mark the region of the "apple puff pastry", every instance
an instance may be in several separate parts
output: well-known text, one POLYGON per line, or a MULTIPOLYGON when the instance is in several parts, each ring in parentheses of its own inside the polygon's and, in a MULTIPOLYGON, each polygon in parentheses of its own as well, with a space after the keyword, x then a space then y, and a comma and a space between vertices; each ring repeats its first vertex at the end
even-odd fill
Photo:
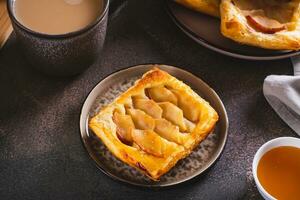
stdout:
POLYGON ((174 0, 178 3, 196 11, 200 12, 217 17, 219 17, 220 14, 219 9, 220 0, 174 0))
POLYGON ((136 81, 135 85, 122 94, 89 121, 89 126, 115 156, 129 165, 136 168, 144 173, 154 180, 158 180, 161 176, 167 172, 181 159, 188 155, 213 129, 218 119, 218 115, 214 109, 203 99, 199 96, 188 86, 167 73, 157 68, 156 67, 144 74, 140 80, 136 81))
POLYGON ((299 6, 300 0, 227 0, 223 0, 220 7, 221 15, 221 33, 225 36, 240 43, 269 49, 282 50, 300 50, 300 23, 299 18, 300 10, 299 6))

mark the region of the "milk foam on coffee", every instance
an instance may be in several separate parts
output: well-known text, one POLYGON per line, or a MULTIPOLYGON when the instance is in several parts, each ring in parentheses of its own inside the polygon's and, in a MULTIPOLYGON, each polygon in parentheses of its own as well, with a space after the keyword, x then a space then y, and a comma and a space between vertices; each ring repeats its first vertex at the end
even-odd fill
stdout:
POLYGON ((30 29, 37 32, 53 35, 59 34, 63 34, 76 31, 81 29, 85 27, 94 22, 97 18, 102 13, 103 9, 103 0, 14 0, 14 9, 15 15, 17 19, 21 24, 30 29))

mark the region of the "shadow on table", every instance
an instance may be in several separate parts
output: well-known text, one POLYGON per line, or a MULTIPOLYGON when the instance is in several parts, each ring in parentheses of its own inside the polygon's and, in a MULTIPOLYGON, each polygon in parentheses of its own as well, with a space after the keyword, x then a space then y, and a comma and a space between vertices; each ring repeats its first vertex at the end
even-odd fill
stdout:
POLYGON ((43 106, 43 102, 47 102, 54 97, 57 92, 62 90, 68 84, 72 82, 73 78, 66 78, 48 77, 38 72, 31 67, 23 56, 18 44, 15 39, 15 35, 13 34, 10 39, 4 47, 0 51, 0 89, 1 93, 0 104, 0 120, 2 121, 9 120, 13 116, 23 113, 28 109, 35 109, 37 105, 43 106))

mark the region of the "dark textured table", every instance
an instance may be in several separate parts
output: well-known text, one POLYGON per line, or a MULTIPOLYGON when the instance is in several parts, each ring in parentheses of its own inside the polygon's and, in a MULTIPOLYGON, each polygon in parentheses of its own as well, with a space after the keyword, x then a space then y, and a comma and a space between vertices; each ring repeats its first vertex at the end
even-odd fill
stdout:
POLYGON ((130 0, 111 10, 110 18, 105 47, 97 62, 82 74, 71 78, 60 78, 46 77, 31 69, 22 55, 14 34, 0 52, 0 89, 1 93, 0 104, 0 199, 166 199, 261 199, 255 186, 251 172, 252 159, 259 146, 270 139, 281 136, 297 136, 294 132, 275 114, 264 98, 262 92, 263 79, 270 74, 292 74, 291 62, 287 59, 278 61, 259 62, 240 60, 224 56, 199 46, 180 31, 173 23, 165 11, 163 1, 145 0, 130 0), (136 187, 114 181, 98 170, 94 163, 89 157, 81 142, 78 125, 81 106, 90 90, 105 76, 119 69, 142 63, 162 63, 181 67, 204 79, 221 97, 226 107, 230 122, 229 135, 226 147, 220 159, 203 175, 183 184, 174 187, 163 189, 148 189, 136 187))

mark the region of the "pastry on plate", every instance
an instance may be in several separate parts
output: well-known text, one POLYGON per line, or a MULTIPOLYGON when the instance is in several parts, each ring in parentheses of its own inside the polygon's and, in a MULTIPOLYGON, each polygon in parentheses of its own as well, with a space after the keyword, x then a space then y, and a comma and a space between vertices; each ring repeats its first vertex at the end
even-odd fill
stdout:
POLYGON ((217 17, 219 17, 219 8, 220 0, 174 0, 178 3, 179 3, 184 6, 194 10, 200 12, 217 17))
POLYGON ((221 31, 223 35, 235 41, 245 44, 269 49, 280 50, 300 50, 300 23, 299 18, 300 10, 299 6, 300 0, 243 0, 245 1, 237 0, 222 0, 220 7, 221 17, 221 31))
POLYGON ((118 97, 110 104, 104 108, 89 121, 89 126, 93 131, 116 157, 129 165, 139 170, 154 180, 158 180, 161 176, 167 172, 181 159, 187 156, 213 129, 218 119, 218 115, 214 109, 188 86, 166 72, 156 68, 149 71, 130 88, 118 97))

